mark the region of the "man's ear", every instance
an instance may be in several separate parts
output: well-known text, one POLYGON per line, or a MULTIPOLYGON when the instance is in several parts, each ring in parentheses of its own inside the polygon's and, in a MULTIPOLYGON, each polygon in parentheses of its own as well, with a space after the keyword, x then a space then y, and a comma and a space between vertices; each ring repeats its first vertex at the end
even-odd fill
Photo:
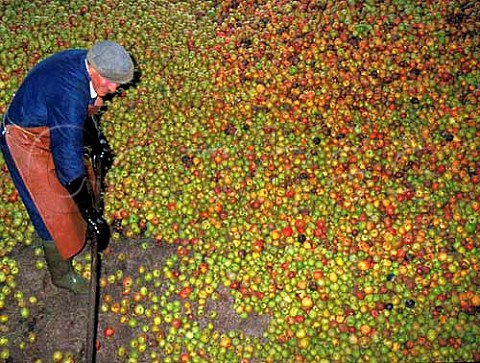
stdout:
POLYGON ((92 66, 87 62, 87 69, 91 79, 94 75, 98 74, 98 73, 94 67, 92 66))

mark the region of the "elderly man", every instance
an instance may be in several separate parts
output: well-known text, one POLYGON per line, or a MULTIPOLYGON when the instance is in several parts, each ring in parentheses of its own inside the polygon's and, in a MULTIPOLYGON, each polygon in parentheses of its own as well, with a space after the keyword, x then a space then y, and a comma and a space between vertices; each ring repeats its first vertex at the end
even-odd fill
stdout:
POLYGON ((96 42, 89 50, 72 49, 59 52, 41 61, 29 72, 13 98, 3 118, 0 137, 0 146, 10 173, 37 233, 42 241, 52 281, 57 286, 78 293, 88 293, 88 282, 72 270, 71 259, 83 249, 88 229, 97 234, 99 251, 107 247, 109 237, 109 226, 98 209, 94 206, 90 180, 84 163, 84 146, 89 141, 93 153, 105 162, 111 162, 112 155, 104 136, 88 116, 88 109, 102 104, 102 97, 115 92, 120 84, 129 83, 133 79, 134 65, 130 56, 122 46, 112 41, 96 42))

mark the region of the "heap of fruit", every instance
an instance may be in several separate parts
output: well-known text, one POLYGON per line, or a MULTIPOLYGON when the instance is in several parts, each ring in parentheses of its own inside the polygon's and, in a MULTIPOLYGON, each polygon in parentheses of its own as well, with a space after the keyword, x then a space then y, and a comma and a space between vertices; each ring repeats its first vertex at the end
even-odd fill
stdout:
MULTIPOLYGON (((177 255, 161 271, 143 272, 132 286, 150 285, 141 295, 154 297, 152 304, 166 308, 165 316, 144 317, 144 302, 133 313, 145 319, 143 337, 164 320, 172 327, 168 337, 156 334, 164 354, 175 360, 196 357, 218 361, 247 359, 255 355, 259 359, 320 361, 429 360, 479 360, 479 256, 480 164, 478 99, 480 95, 479 8, 469 1, 311 1, 227 1, 111 2, 95 5, 78 1, 60 6, 54 2, 6 7, 1 24, 5 39, 0 46, 0 106, 3 111, 26 71, 39 59, 65 47, 86 47, 98 37, 118 40, 134 53, 141 75, 138 84, 122 92, 109 105, 101 121, 117 156, 107 181, 106 216, 114 227, 114 245, 124 237, 146 239, 145 248, 161 248, 166 244, 177 246, 177 255), (238 331, 225 336, 190 323, 184 309, 151 292, 160 274, 168 286, 166 295, 195 303, 197 313, 202 315, 205 302, 220 286, 230 289, 237 313, 245 318, 254 313, 272 317, 263 339, 253 341, 238 331)), ((1 203, 0 242, 4 256, 18 243, 31 243, 33 231, 6 171, 0 179, 1 203)), ((118 352, 133 359, 156 350, 141 339, 118 352)), ((131 329, 139 329, 136 319, 125 320, 131 329)))

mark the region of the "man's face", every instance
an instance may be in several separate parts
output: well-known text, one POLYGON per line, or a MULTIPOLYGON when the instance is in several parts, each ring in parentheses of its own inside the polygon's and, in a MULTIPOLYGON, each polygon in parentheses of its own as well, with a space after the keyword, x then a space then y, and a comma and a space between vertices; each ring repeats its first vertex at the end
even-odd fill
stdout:
POLYGON ((110 81, 101 76, 93 67, 90 67, 90 74, 93 87, 98 96, 103 97, 110 93, 114 93, 117 89, 119 86, 119 84, 110 81))

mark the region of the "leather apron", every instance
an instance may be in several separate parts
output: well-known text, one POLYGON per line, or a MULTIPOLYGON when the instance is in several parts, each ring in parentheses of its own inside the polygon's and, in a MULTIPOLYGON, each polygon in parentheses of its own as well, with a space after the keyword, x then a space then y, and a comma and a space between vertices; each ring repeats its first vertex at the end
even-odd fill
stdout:
POLYGON ((69 259, 81 251, 85 242, 87 227, 86 223, 81 215, 77 206, 66 189, 59 181, 56 175, 54 162, 50 149, 50 133, 47 127, 22 128, 13 124, 6 124, 5 129, 5 140, 15 165, 34 204, 63 259, 69 259))

